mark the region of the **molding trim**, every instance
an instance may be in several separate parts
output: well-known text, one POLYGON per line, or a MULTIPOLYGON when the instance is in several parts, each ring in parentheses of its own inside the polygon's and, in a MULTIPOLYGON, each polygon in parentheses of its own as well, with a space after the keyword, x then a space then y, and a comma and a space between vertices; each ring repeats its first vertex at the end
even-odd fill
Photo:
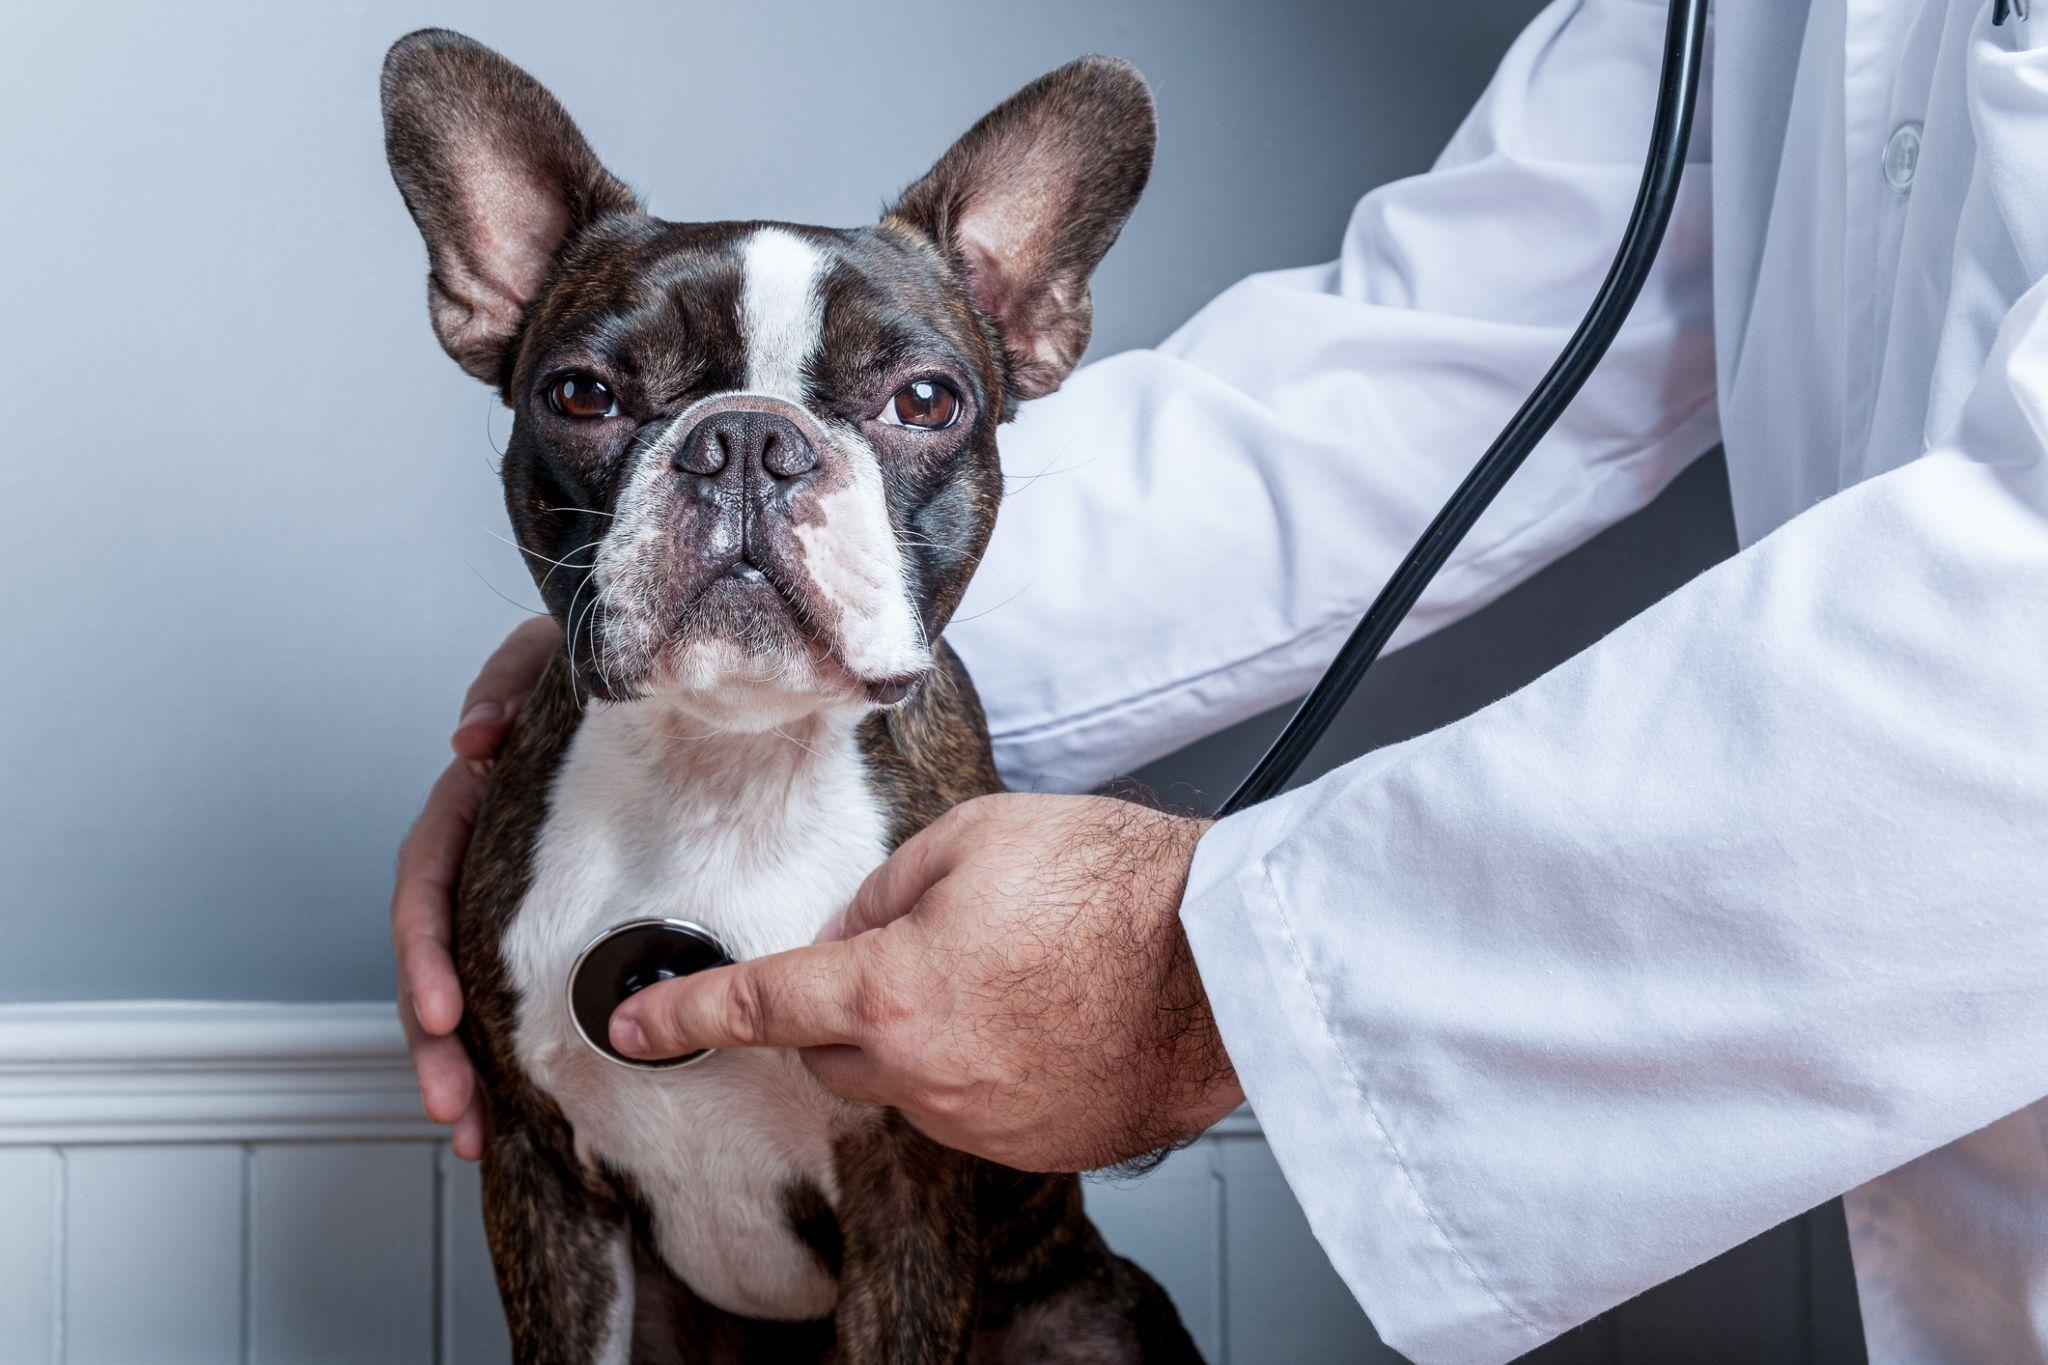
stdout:
MULTIPOLYGON (((112 1001, 0 1006, 0 1146, 249 1141, 442 1140, 447 1130, 424 1117, 399 1024, 390 1002, 302 1003, 229 1003, 174 1001, 112 1001)), ((1239 1109, 1211 1131, 1219 1137, 1257 1137, 1260 1129, 1248 1109, 1239 1109)))
POLYGON ((439 1139, 446 1133, 423 1114, 393 1005, 386 1003, 302 1004, 120 1001, 0 1006, 0 1146, 287 1140, 439 1139))

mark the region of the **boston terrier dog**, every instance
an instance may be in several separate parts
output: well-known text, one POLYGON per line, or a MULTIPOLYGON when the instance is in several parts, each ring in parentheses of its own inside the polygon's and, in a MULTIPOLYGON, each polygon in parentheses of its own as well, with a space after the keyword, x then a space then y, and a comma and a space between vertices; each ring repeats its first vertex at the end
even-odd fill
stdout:
POLYGON ((1001 489, 996 428, 1070 372, 1090 336, 1089 276, 1121 230, 1149 175, 1156 125, 1147 85, 1122 61, 1085 57, 1028 85, 975 125, 873 226, 844 230, 765 222, 674 223, 654 217, 601 165, 560 105, 525 72, 465 36, 424 30, 394 45, 381 78, 389 166, 428 249, 430 320, 444 348, 516 414, 502 469, 510 522, 566 643, 498 759, 461 882, 457 926, 466 1033, 486 1094, 485 1223, 519 1360, 1184 1361, 1198 1354, 1161 1288, 1108 1249, 1085 1215, 1076 1178, 1018 1173, 938 1147, 892 1111, 841 1101, 786 1051, 730 1051, 675 1069, 638 1069, 600 1055, 573 1028, 565 985, 577 953, 607 926, 651 916, 694 922, 742 959, 808 944, 891 849, 953 805, 1000 788, 976 691, 941 636, 989 536, 1001 489))

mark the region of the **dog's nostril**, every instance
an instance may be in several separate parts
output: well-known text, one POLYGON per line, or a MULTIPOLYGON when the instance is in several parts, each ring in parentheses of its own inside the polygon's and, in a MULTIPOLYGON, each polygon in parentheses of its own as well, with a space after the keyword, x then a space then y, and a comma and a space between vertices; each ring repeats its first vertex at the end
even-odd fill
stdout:
POLYGON ((724 432, 714 423, 700 423, 685 439, 674 457, 675 466, 682 471, 706 477, 714 476, 723 470, 729 458, 724 432))
POLYGON ((785 432, 770 428, 764 436, 761 458, 762 465, 769 473, 782 478, 793 478, 809 472, 817 467, 817 460, 808 443, 792 430, 785 432))

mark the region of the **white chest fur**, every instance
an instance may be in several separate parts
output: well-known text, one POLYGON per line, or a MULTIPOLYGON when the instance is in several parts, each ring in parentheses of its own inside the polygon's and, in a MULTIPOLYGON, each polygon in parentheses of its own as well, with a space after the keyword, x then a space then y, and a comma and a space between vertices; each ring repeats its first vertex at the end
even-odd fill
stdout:
POLYGON ((674 1071, 634 1071, 597 1056, 576 1036, 566 1006, 566 975, 577 953, 594 935, 620 921, 652 915, 687 919, 713 930, 739 959, 807 944, 886 854, 886 820, 870 788, 849 718, 821 720, 799 734, 690 737, 702 726, 656 701, 608 707, 585 718, 564 760, 537 847, 531 887, 501 946, 520 999, 516 1046, 526 1071, 560 1104, 575 1130, 580 1155, 628 1174, 651 1207, 658 1250, 673 1272, 698 1295, 729 1311, 767 1318, 811 1318, 831 1311, 837 1287, 788 1228, 783 1196, 793 1180, 808 1178, 836 1204, 829 1141, 858 1111, 821 1090, 789 1052, 729 1052, 674 1071))

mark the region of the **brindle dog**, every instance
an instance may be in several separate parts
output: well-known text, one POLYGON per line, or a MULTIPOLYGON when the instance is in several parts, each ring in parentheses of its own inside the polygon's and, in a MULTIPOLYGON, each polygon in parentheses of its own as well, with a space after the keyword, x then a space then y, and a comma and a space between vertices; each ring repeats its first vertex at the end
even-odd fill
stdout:
POLYGON ((581 944, 612 922, 658 914, 706 924, 743 958, 805 944, 892 848, 953 805, 999 788, 977 695, 941 636, 989 535, 1001 489, 995 430, 1024 401, 1056 388, 1087 344, 1090 275, 1121 229, 1148 176, 1155 136, 1149 91, 1127 64, 1087 57, 1030 84, 976 125, 871 228, 836 230, 757 222, 677 223, 654 218, 597 160, 558 103, 525 73, 466 37, 427 30, 393 46, 382 86, 393 175, 428 247, 431 321, 445 349, 516 414, 502 474, 511 522, 566 644, 499 758, 458 896, 458 953, 468 1007, 464 1029, 486 1096, 485 1219, 519 1360, 1180 1361, 1198 1357, 1169 1300, 1145 1273, 1111 1253, 1085 1216, 1077 1178, 1016 1173, 936 1146, 892 1111, 837 1100, 785 1052, 735 1050, 674 1071, 631 1070, 588 1049, 569 1027, 564 975, 581 944))

